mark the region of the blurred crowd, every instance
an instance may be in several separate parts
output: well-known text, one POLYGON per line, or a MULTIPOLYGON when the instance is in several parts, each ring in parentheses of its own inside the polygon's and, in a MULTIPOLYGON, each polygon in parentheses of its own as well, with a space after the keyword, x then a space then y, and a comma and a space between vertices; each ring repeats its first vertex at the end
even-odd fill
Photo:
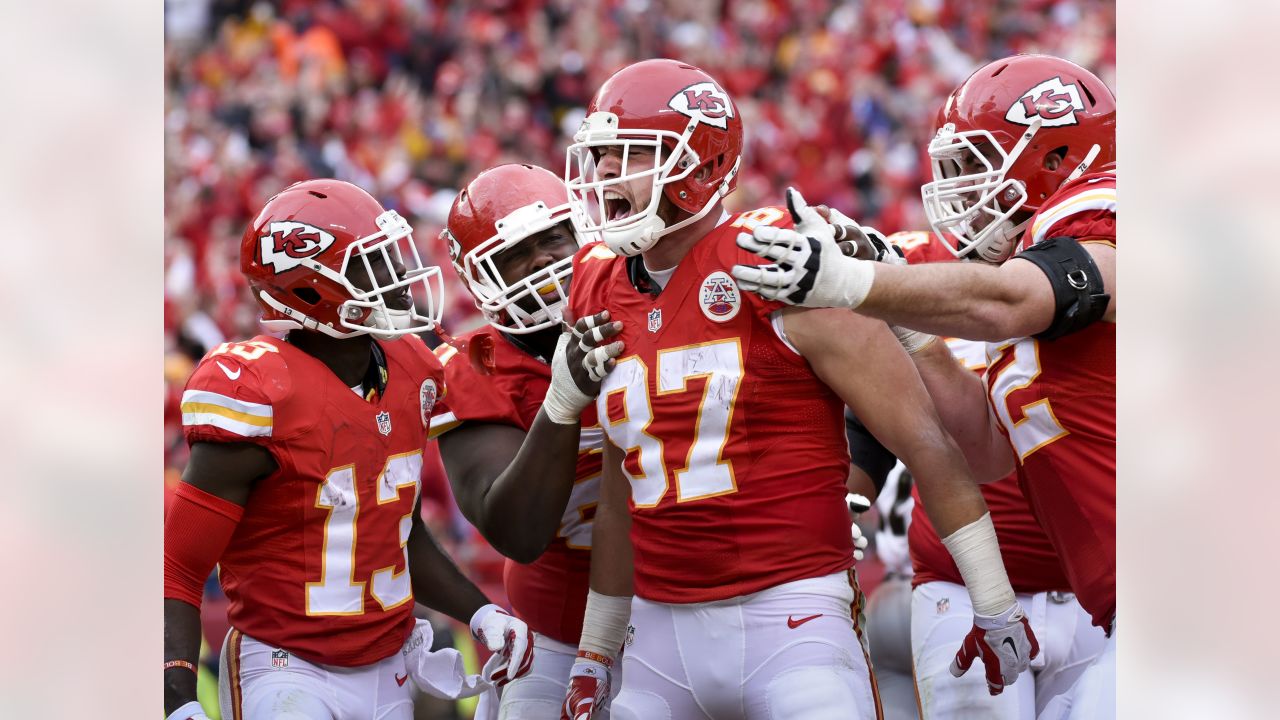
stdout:
MULTIPOLYGON (((465 3, 433 0, 165 0, 165 282, 166 482, 173 483, 186 459, 177 403, 186 377, 203 353, 220 342, 258 335, 257 311, 238 272, 239 239, 250 216, 269 196, 296 180, 326 175, 352 181, 410 219, 424 256, 449 264, 436 236, 458 188, 488 166, 529 161, 562 173, 565 149, 594 90, 615 70, 638 59, 672 56, 701 67, 720 80, 739 106, 748 142, 738 191, 727 200, 731 210, 780 203, 783 188, 795 183, 811 202, 829 204, 887 231, 925 228, 918 190, 929 170, 923 148, 946 93, 987 59, 1022 51, 1058 54, 1090 68, 1115 89, 1115 10, 1113 0, 480 0, 465 3)), ((455 335, 482 322, 469 297, 448 271, 446 326, 455 335)), ((445 486, 434 509, 443 525, 455 527, 445 486)))

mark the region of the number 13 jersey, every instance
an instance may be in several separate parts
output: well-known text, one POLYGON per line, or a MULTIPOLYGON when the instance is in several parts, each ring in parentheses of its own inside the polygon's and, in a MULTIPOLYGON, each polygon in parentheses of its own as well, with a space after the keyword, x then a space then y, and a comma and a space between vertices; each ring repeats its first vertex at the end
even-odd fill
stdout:
POLYGON ((427 424, 436 397, 443 391, 443 370, 435 357, 416 336, 379 344, 387 360, 384 392, 368 400, 357 395, 324 364, 285 341, 261 335, 250 342, 224 344, 205 357, 188 382, 181 405, 187 442, 255 443, 271 453, 279 468, 254 486, 241 519, 219 563, 219 579, 230 601, 228 616, 232 626, 259 641, 288 650, 311 662, 348 667, 370 664, 398 652, 413 627, 412 598, 405 547, 416 510, 427 424))
POLYGON ((636 595, 653 601, 673 603, 705 602, 753 593, 778 584, 843 571, 854 563, 850 523, 844 500, 849 463, 841 400, 815 375, 806 360, 780 338, 777 312, 785 306, 739 290, 729 271, 736 262, 759 264, 759 259, 736 247, 735 236, 757 224, 790 225, 789 215, 777 208, 765 208, 725 219, 689 251, 658 295, 639 258, 618 257, 601 244, 586 246, 575 257, 570 302, 575 318, 606 310, 624 325, 621 337, 626 346, 614 370, 604 380, 597 403, 598 418, 612 443, 625 451, 623 470, 630 482, 636 595))

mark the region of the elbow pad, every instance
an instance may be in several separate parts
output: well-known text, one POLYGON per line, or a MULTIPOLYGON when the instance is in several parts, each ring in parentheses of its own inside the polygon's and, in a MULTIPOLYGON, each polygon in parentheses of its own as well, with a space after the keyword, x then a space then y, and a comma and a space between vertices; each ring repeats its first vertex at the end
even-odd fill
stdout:
POLYGON ((858 467, 869 476, 875 487, 877 494, 882 491, 889 473, 896 463, 897 458, 881 444, 853 413, 850 409, 845 408, 845 425, 851 460, 852 464, 858 467))
POLYGON ((1099 319, 1105 314, 1110 299, 1096 264, 1087 251, 1073 237, 1057 236, 1034 245, 1015 256, 1032 262, 1047 275, 1054 292, 1056 310, 1050 327, 1033 337, 1043 340, 1054 340, 1083 329, 1099 319))
POLYGON ((244 508, 224 499, 203 491, 185 482, 180 482, 176 490, 173 503, 165 520, 164 533, 164 597, 180 600, 200 608, 204 584, 218 562, 243 514, 244 508))

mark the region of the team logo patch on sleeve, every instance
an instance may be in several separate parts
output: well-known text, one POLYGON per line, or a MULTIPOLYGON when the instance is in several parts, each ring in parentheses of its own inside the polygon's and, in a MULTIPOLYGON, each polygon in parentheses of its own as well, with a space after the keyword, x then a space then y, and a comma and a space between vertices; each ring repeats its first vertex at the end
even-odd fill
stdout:
POLYGON ((741 305, 741 294, 733 278, 723 271, 716 271, 707 276, 702 283, 699 294, 700 307, 707 318, 715 322, 726 322, 734 318, 739 312, 741 305))
POLYGON ((427 378, 420 386, 420 400, 421 416, 424 427, 429 427, 433 408, 436 402, 438 395, 438 389, 435 381, 431 378, 427 378))
POLYGON ((299 266, 305 260, 321 253, 334 244, 335 238, 333 234, 308 224, 294 221, 272 221, 267 228, 268 233, 259 238, 261 260, 263 264, 270 267, 278 274, 299 266))
POLYGON ((382 411, 375 416, 379 432, 385 436, 390 434, 392 429, 390 412, 382 411))
POLYGON ((1074 84, 1064 84, 1059 77, 1054 77, 1039 84, 1029 90, 1010 107, 1006 115, 1006 121, 1029 126, 1036 117, 1041 118, 1043 128, 1078 124, 1074 112, 1085 110, 1078 86, 1074 84))

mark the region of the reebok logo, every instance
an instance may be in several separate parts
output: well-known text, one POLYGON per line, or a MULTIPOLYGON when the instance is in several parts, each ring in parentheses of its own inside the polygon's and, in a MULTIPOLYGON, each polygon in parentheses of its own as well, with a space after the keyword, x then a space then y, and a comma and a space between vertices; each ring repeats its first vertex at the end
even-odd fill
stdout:
POLYGON ((798 619, 794 619, 793 616, 789 615, 787 620, 787 624, 790 629, 795 629, 804 624, 812 620, 822 616, 822 614, 820 613, 798 619))
POLYGON ((398 686, 403 686, 407 679, 408 676, 406 672, 405 676, 395 675, 395 680, 398 686))
POLYGON ((241 374, 242 370, 241 368, 237 368, 234 373, 219 361, 215 361, 218 366, 230 380, 237 380, 241 374))

